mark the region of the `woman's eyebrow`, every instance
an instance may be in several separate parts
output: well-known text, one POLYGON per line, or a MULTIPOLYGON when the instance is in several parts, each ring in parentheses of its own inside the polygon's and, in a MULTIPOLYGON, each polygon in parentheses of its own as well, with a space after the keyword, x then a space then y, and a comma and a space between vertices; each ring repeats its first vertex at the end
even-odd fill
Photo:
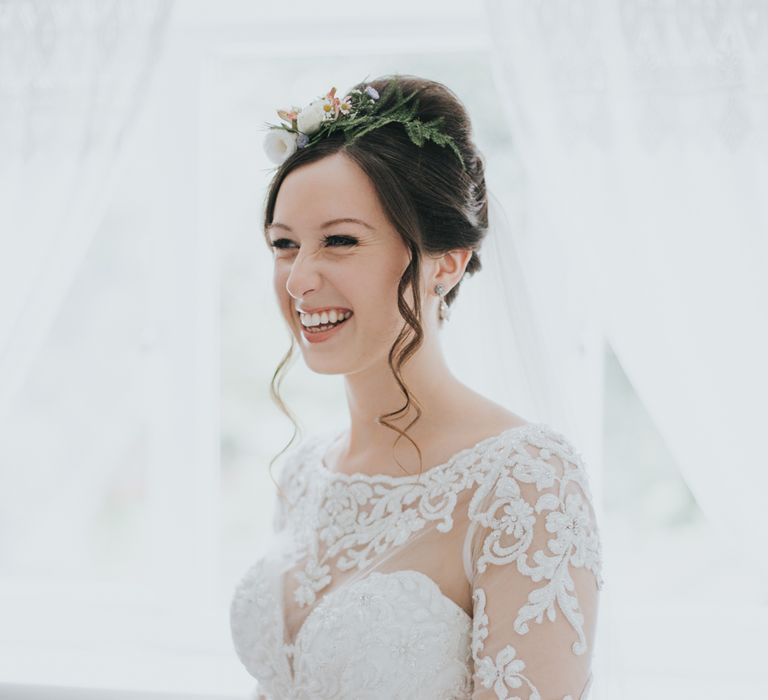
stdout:
MULTIPOLYGON (((366 222, 358 218, 346 217, 339 218, 328 221, 321 225, 320 228, 326 228, 330 226, 342 223, 353 223, 361 225, 371 230, 376 230, 366 222)), ((267 226, 267 229, 276 228, 280 228, 290 232, 294 231, 289 226, 278 222, 273 222, 267 226)))

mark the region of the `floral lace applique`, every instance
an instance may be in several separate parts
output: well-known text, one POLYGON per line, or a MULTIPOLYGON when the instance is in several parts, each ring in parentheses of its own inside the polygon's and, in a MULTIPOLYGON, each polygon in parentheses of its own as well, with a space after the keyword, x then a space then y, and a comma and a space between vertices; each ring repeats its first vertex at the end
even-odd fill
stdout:
MULTIPOLYGON (((540 690, 526 671, 526 664, 520 656, 520 649, 548 647, 551 663, 556 663, 568 628, 561 624, 546 631, 546 643, 540 635, 535 642, 525 640, 531 620, 539 625, 556 624, 558 608, 577 638, 569 648, 577 657, 586 653, 588 646, 583 627, 584 617, 579 605, 579 595, 592 596, 605 585, 601 572, 601 547, 597 526, 588 502, 591 498, 587 478, 580 457, 560 435, 547 436, 538 434, 515 446, 513 458, 491 475, 476 489, 469 506, 470 526, 465 544, 465 553, 475 530, 480 528, 482 544, 476 548, 471 565, 474 609, 472 649, 476 678, 485 688, 492 688, 499 700, 511 697, 509 692, 527 685, 529 690, 528 700, 540 700, 540 690), (594 590, 578 589, 571 574, 572 569, 583 568, 593 573, 594 590), (519 607, 512 622, 507 595, 527 591, 527 601, 519 607), (487 612, 488 592, 499 598, 497 615, 506 619, 490 620, 487 612), (490 630, 496 654, 481 656, 490 630)), ((580 697, 584 698, 591 682, 591 674, 580 697)), ((573 700, 569 693, 562 700, 573 700)))
POLYGON ((591 681, 583 604, 603 585, 599 536, 590 505, 589 483, 580 458, 562 436, 546 426, 531 423, 485 440, 415 478, 335 474, 318 465, 325 439, 306 445, 282 476, 288 506, 275 521, 285 527, 280 535, 302 563, 293 573, 299 583, 292 596, 300 608, 313 606, 290 645, 283 639, 282 565, 252 568, 242 582, 232 603, 232 630, 240 658, 259 683, 265 698, 301 700, 320 698, 386 697, 392 700, 415 697, 445 700, 539 700, 543 697, 586 700, 591 681), (473 616, 446 595, 427 574, 405 567, 384 573, 374 570, 393 548, 408 547, 412 536, 430 526, 446 534, 454 528, 454 518, 465 526, 455 544, 459 552, 463 539, 464 567, 472 592, 473 616), (334 570, 361 570, 325 595, 319 595, 332 584, 334 570), (455 510, 460 492, 475 487, 464 502, 464 510, 455 510))
POLYGON ((320 452, 325 446, 326 440, 319 440, 304 469, 314 468, 324 476, 327 483, 322 494, 316 520, 307 525, 307 554, 304 569, 294 574, 299 585, 294 596, 299 606, 313 604, 318 593, 332 582, 327 561, 337 556, 336 567, 343 572, 356 567, 361 570, 371 562, 373 556, 381 554, 391 547, 403 545, 412 534, 422 529, 427 522, 438 521, 436 529, 445 533, 453 528, 453 512, 460 492, 481 481, 514 441, 525 435, 545 428, 537 424, 527 424, 509 429, 458 452, 448 461, 421 474, 420 480, 415 476, 398 477, 337 474, 319 466, 320 452), (327 547, 319 558, 315 538, 327 547))

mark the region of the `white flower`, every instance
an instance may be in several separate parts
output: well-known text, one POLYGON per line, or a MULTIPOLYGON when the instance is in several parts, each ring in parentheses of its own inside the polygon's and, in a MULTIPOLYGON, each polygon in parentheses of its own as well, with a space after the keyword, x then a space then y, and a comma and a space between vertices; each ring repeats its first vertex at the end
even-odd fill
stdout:
POLYGON ((327 100, 321 99, 312 102, 298 113, 297 120, 297 127, 300 132, 311 135, 317 131, 329 112, 324 108, 329 104, 327 100))
POLYGON ((281 128, 279 129, 270 129, 265 138, 264 143, 264 148, 271 161, 277 164, 281 164, 291 155, 297 150, 297 134, 281 128))

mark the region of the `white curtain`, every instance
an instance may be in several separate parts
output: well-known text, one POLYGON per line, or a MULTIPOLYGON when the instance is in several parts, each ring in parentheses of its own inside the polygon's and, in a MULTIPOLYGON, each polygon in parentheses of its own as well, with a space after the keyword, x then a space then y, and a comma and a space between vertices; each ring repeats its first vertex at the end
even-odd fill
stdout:
POLYGON ((11 408, 13 399, 39 349, 109 203, 112 180, 153 71, 171 7, 170 1, 132 2, 125 0, 8 0, 0 4, 0 424, 11 408))
POLYGON ((597 305, 607 338, 673 454, 696 500, 713 525, 768 578, 766 559, 758 554, 768 546, 768 529, 763 522, 762 503, 768 487, 768 460, 759 442, 768 421, 765 398, 768 393, 768 279, 764 271, 768 254, 768 2, 727 0, 488 0, 486 7, 494 46, 497 76, 526 174, 530 223, 536 235, 557 241, 570 265, 568 275, 597 305))

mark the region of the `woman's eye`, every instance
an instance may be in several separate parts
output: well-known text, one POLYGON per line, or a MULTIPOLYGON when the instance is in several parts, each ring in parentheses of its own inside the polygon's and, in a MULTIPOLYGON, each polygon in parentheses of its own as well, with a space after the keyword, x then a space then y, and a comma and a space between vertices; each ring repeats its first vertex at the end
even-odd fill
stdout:
POLYGON ((358 242, 354 238, 347 236, 331 235, 324 238, 324 242, 329 243, 332 241, 338 241, 340 245, 354 245, 358 242))
MULTIPOLYGON (((357 239, 349 236, 331 235, 324 237, 322 241, 336 248, 339 245, 347 245, 352 246, 358 243, 357 239)), ((288 247, 293 244, 293 241, 284 238, 269 242, 271 247, 279 249, 283 249, 288 247)))

